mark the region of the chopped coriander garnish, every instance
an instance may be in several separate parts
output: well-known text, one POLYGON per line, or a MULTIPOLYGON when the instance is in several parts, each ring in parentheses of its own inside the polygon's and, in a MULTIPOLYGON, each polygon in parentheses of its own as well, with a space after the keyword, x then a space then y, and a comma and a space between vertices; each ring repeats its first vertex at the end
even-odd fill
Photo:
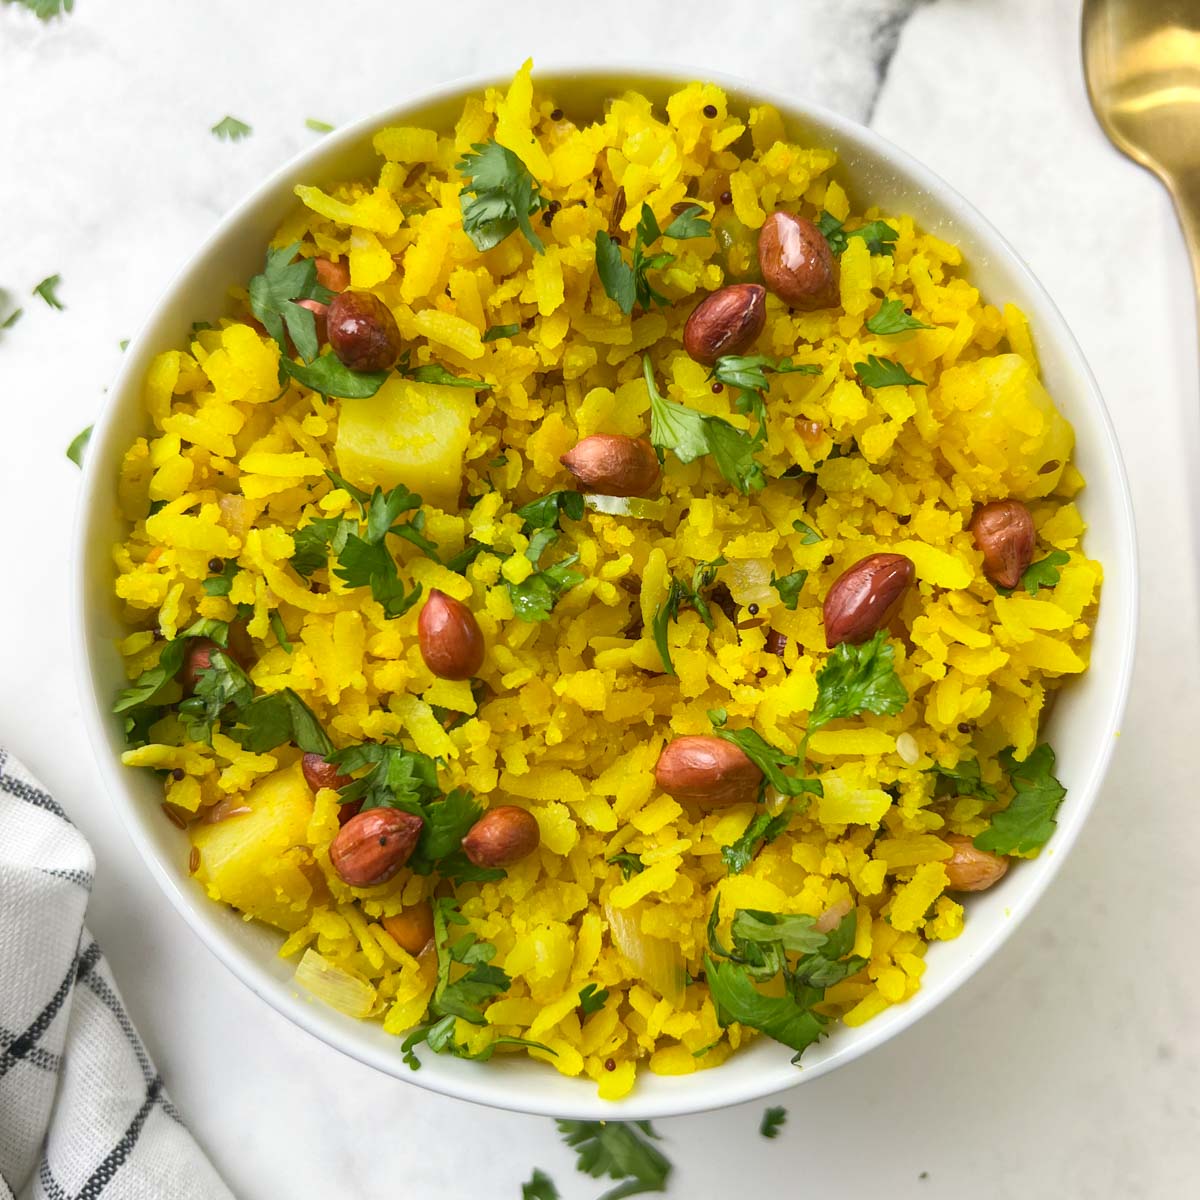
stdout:
POLYGON ((278 610, 273 610, 270 615, 270 626, 280 647, 290 655, 293 649, 281 616, 278 610))
POLYGON ((1042 743, 1023 761, 1016 760, 1011 749, 1003 750, 999 756, 1000 763, 1008 774, 1014 789, 1014 795, 1007 808, 992 815, 990 826, 974 839, 974 845, 979 849, 1003 855, 1028 854, 1041 848, 1051 837, 1056 826, 1055 815, 1067 791, 1054 775, 1055 753, 1048 743, 1042 743))
POLYGON ((405 350, 400 357, 396 370, 402 377, 410 379, 416 382, 434 385, 467 388, 479 391, 492 390, 493 384, 467 376, 457 376, 440 364, 431 364, 415 367, 410 366, 411 351, 405 350))
POLYGON ((761 1121, 759 1131, 764 1138, 773 1139, 777 1137, 787 1118, 787 1110, 779 1105, 765 1109, 761 1121))
POLYGON ((236 118, 228 115, 211 127, 210 131, 217 137, 222 140, 238 141, 252 133, 252 127, 236 118))
POLYGON ((328 133, 333 131, 334 127, 332 124, 311 117, 306 119, 305 124, 308 129, 320 133, 328 133))
POLYGON ((793 529, 803 534, 801 545, 812 545, 824 540, 820 533, 802 520, 797 519, 793 521, 793 529))
POLYGON ((582 988, 579 993, 579 1006, 585 1016, 600 1010, 606 1002, 610 994, 608 989, 600 988, 594 983, 589 983, 582 988))
POLYGON ((897 231, 881 219, 870 222, 856 230, 847 232, 843 230, 843 222, 836 219, 828 212, 823 210, 816 224, 829 244, 832 252, 839 257, 843 253, 850 237, 860 237, 865 241, 872 255, 892 255, 894 251, 894 244, 899 235, 897 231))
POLYGON ((535 1168, 529 1181, 522 1185, 522 1191, 521 1200, 560 1200, 560 1194, 550 1177, 539 1169, 535 1168))
POLYGON ((257 697, 240 707, 228 732, 229 736, 251 753, 265 753, 291 741, 305 753, 315 753, 325 757, 332 755, 335 749, 315 715, 292 689, 287 688, 257 697))
POLYGON ((978 760, 962 760, 954 767, 944 767, 936 763, 929 769, 939 777, 935 786, 937 794, 953 794, 977 797, 993 804, 998 798, 995 789, 982 780, 980 765, 978 760))
POLYGON ((820 368, 814 364, 793 364, 790 358, 772 359, 764 355, 742 356, 727 356, 719 357, 709 376, 722 384, 738 390, 735 406, 739 412, 756 414, 761 429, 766 424, 765 393, 769 387, 768 373, 820 374, 820 368))
POLYGON ((721 848, 722 859, 731 874, 738 874, 745 870, 760 849, 774 840, 786 830, 796 812, 793 808, 787 807, 774 816, 764 811, 756 814, 740 837, 734 842, 721 848))
POLYGON ((9 329, 13 327, 23 315, 23 308, 17 306, 0 325, 0 329, 9 329))
POLYGON ((876 389, 895 385, 914 386, 927 386, 924 382, 911 376, 902 366, 892 360, 868 354, 867 362, 854 364, 854 369, 864 386, 876 389))
POLYGON ((890 335, 911 330, 932 328, 914 317, 908 312, 901 299, 887 299, 882 304, 879 310, 865 322, 869 331, 878 335, 890 335))
POLYGON ((314 518, 293 533, 294 553, 289 561, 300 576, 309 577, 314 571, 326 567, 330 556, 337 557, 341 552, 349 535, 358 531, 357 522, 342 517, 314 518))
POLYGON ((482 336, 481 341, 485 343, 495 341, 504 338, 511 338, 519 334, 521 328, 520 324, 509 324, 489 327, 482 336))
POLYGON ((809 735, 834 719, 853 716, 865 711, 878 715, 892 715, 900 711, 908 701, 909 695, 894 669, 894 650, 880 630, 870 640, 860 645, 841 643, 833 651, 817 675, 818 698, 810 716, 808 728, 809 735))
POLYGON ((344 365, 331 350, 309 363, 303 364, 294 362, 285 354, 281 354, 280 365, 281 372, 309 388, 325 396, 346 399, 359 399, 368 398, 376 394, 388 377, 388 371, 366 372, 354 371, 344 365))
POLYGON ((192 695, 179 703, 178 710, 188 737, 194 741, 211 745, 213 728, 228 707, 240 710, 248 706, 253 698, 253 686, 245 672, 227 651, 220 649, 211 651, 208 666, 197 670, 197 681, 192 695))
POLYGON ((770 583, 777 591, 785 608, 791 611, 796 610, 799 594, 809 574, 808 570, 799 570, 782 577, 776 577, 772 571, 770 583))
POLYGON ((230 592, 233 579, 240 570, 236 560, 230 559, 223 564, 220 572, 202 581, 202 588, 207 596, 227 596, 230 592))
POLYGON ((577 1170, 594 1178, 608 1177, 618 1182, 618 1186, 605 1192, 598 1200, 617 1200, 634 1195, 665 1192, 672 1169, 672 1165, 650 1141, 659 1138, 649 1121, 622 1122, 558 1120, 557 1127, 568 1147, 577 1151, 577 1170))
POLYGON ((1059 568, 1070 562, 1070 556, 1066 551, 1055 549, 1044 558, 1031 564, 1021 576, 1021 584, 1030 596, 1036 597, 1041 587, 1052 588, 1060 582, 1059 568))
POLYGON ((693 572, 690 583, 672 577, 668 589, 667 597, 656 609, 652 624, 653 637, 659 652, 665 674, 676 675, 671 657, 667 634, 669 623, 677 619, 682 607, 686 605, 696 611, 710 632, 715 626, 709 605, 703 593, 714 582, 718 569, 726 563, 722 557, 708 562, 698 563, 693 572))
POLYGON ((72 12, 74 8, 74 0, 17 0, 17 2, 29 10, 39 19, 45 21, 63 14, 72 12))
POLYGON ((518 228, 536 252, 544 253, 544 245, 533 229, 529 217, 549 203, 540 193, 540 186, 517 155, 493 139, 473 147, 456 166, 465 181, 459 195, 463 228, 477 249, 482 252, 492 249, 518 228))
POLYGON ((785 796, 822 795, 822 786, 819 780, 796 777, 785 773, 783 767, 803 767, 803 753, 795 755, 789 754, 770 744, 752 729, 731 730, 725 727, 726 716, 721 709, 709 713, 716 736, 739 747, 762 772, 764 777, 760 790, 760 797, 768 784, 785 796))
POLYGON ((682 463, 689 463, 706 454, 710 454, 724 478, 744 494, 761 489, 766 482, 761 465, 753 456, 762 439, 740 430, 721 418, 705 414, 665 398, 658 392, 649 358, 646 354, 643 358, 644 372, 651 403, 651 441, 660 451, 670 449, 682 463))
POLYGON ((83 457, 88 445, 94 427, 90 425, 79 432, 72 440, 66 449, 66 457, 78 467, 82 467, 83 457))
POLYGON ((547 494, 517 509, 516 513, 525 523, 526 529, 560 529, 560 516, 565 515, 576 522, 582 520, 584 512, 584 498, 581 493, 571 490, 558 490, 547 494))
POLYGON ((676 217, 665 229, 661 231, 650 205, 643 204, 641 217, 637 225, 630 263, 626 263, 619 244, 605 231, 598 231, 595 238, 596 261, 598 273, 606 294, 628 315, 636 304, 647 310, 653 302, 665 306, 671 301, 655 289, 649 280, 648 271, 661 269, 674 262, 676 256, 666 252, 646 255, 647 248, 664 236, 680 240, 706 236, 711 232, 709 221, 698 216, 704 210, 698 205, 691 205, 676 217))
MULTIPOLYGON (((515 616, 520 620, 531 622, 546 620, 563 593, 585 580, 585 576, 570 569, 579 559, 579 554, 575 553, 546 568, 537 569, 520 583, 508 583, 508 590, 515 616)), ((554 528, 543 528, 536 532, 525 553, 536 569, 545 550, 557 540, 558 534, 554 528)))
POLYGON ((645 869, 645 865, 637 853, 627 852, 620 852, 606 859, 607 864, 618 866, 622 873, 623 878, 626 882, 634 875, 640 873, 645 869))
MULTIPOLYGON (((286 361, 291 367, 288 337, 306 363, 312 362, 319 350, 314 313, 295 302, 304 299, 327 304, 335 294, 318 282, 315 258, 296 258, 301 245, 297 242, 281 248, 268 247, 263 272, 251 278, 248 288, 251 311, 281 349, 281 370, 287 371, 286 361)), ((297 375, 303 383, 320 390, 314 375, 314 382, 297 375)))
POLYGON ((61 284, 61 277, 57 273, 44 279, 35 286, 32 293, 42 298, 47 305, 56 310, 63 310, 64 306, 57 296, 57 289, 61 284))

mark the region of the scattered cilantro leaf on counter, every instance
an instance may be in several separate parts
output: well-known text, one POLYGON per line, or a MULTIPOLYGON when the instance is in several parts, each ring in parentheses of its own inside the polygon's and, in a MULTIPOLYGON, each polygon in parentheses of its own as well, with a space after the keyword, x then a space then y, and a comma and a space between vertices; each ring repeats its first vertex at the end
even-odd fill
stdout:
POLYGON ((232 116, 227 115, 214 125, 210 131, 220 140, 238 141, 249 135, 252 131, 252 126, 232 116))
POLYGON ((935 787, 939 794, 957 794, 977 797, 993 804, 999 799, 996 790, 982 780, 979 760, 961 760, 955 767, 945 767, 935 763, 930 770, 939 777, 935 787))
MULTIPOLYGON (((731 730, 725 727, 725 720, 714 710, 710 715, 716 736, 740 748, 762 772, 764 777, 760 797, 768 784, 785 796, 822 795, 822 787, 818 779, 799 778, 785 773, 784 767, 803 767, 803 754, 791 755, 770 744, 752 729, 731 730)), ((802 806, 794 811, 803 811, 802 806)))
POLYGON ((82 467, 83 459, 94 427, 90 424, 74 437, 66 449, 66 457, 78 467, 82 467))
POLYGON ((64 306, 57 296, 57 290, 61 283, 61 275, 55 274, 48 277, 35 286, 32 293, 40 297, 47 305, 56 310, 62 311, 64 306))
POLYGON ((876 389, 894 385, 915 386, 927 386, 924 382, 913 377, 894 361, 869 354, 866 363, 854 363, 854 369, 864 386, 876 389))
POLYGON ((1044 558, 1031 564, 1022 575, 1021 584, 1030 596, 1036 597, 1041 587, 1052 588, 1060 582, 1060 573, 1058 569, 1070 562, 1070 554, 1062 550, 1055 549, 1044 558))
POLYGON ((271 612, 269 620, 271 629, 275 636, 280 647, 289 655, 294 651, 280 612, 276 609, 271 612))
POLYGON ((834 217, 827 211, 823 210, 816 224, 828 242, 833 253, 838 257, 843 253, 850 237, 860 237, 865 241, 872 255, 892 255, 895 249, 894 244, 899 235, 897 231, 882 220, 876 220, 868 223, 856 230, 847 232, 843 230, 843 222, 834 217))
POLYGON ((231 706, 240 711, 253 700, 254 689, 246 673, 227 651, 215 650, 211 653, 209 665, 197 671, 197 681, 193 694, 179 704, 178 711, 187 734, 191 740, 211 745, 212 731, 224 711, 231 706))
POLYGON ((281 348, 281 372, 286 372, 285 361, 290 363, 288 337, 307 364, 315 358, 319 350, 314 313, 295 302, 304 299, 328 303, 334 294, 318 282, 315 258, 296 258, 301 245, 297 242, 281 248, 268 247, 263 271, 252 278, 247 286, 252 313, 281 348))
POLYGON ((866 326, 869 331, 878 335, 890 335, 917 329, 928 329, 932 327, 913 317, 905 308, 903 301, 899 299, 885 299, 875 314, 866 320, 866 326))
POLYGON ((584 512, 584 496, 575 490, 557 490, 549 493, 517 509, 516 513, 525 523, 527 529, 560 529, 560 517, 564 514, 571 519, 577 521, 582 520, 584 512))
POLYGON ((1067 791, 1054 775, 1055 753, 1048 743, 1042 743, 1023 761, 1016 760, 1011 749, 1003 750, 999 756, 1000 763, 1008 774, 1014 790, 1014 795, 1007 808, 992 815, 990 826, 974 838, 974 845, 979 849, 1005 855, 1030 853, 1040 848, 1050 839, 1056 826, 1055 815, 1067 791))
POLYGON ((774 587, 778 593, 785 608, 791 611, 796 611, 799 594, 810 572, 802 569, 782 577, 776 577, 773 571, 769 584, 774 587))
POLYGON ((606 863, 620 867, 624 881, 628 881, 632 876, 641 872, 645 869, 645 865, 637 853, 627 852, 620 852, 606 859, 606 863))
POLYGON ((40 20, 45 21, 63 14, 72 12, 74 8, 74 0, 16 0, 20 5, 26 8, 40 20))
POLYGON ((287 742, 292 742, 303 751, 327 757, 335 753, 335 748, 315 715, 292 689, 286 688, 277 692, 258 696, 240 707, 228 735, 250 753, 265 753, 287 742))
POLYGON ((411 367, 411 351, 406 349, 401 355, 396 368, 398 374, 415 382, 433 385, 469 388, 478 391, 492 390, 493 384, 472 377, 456 375, 440 364, 429 364, 415 367, 411 367))
POLYGON ((230 593, 233 579, 241 569, 235 559, 229 559, 224 562, 221 572, 202 580, 202 588, 207 596, 226 596, 230 593))
POLYGON ((22 316, 24 311, 22 307, 16 307, 0 325, 0 329, 11 329, 18 321, 22 316))
POLYGON ((520 332, 521 328, 520 324, 506 324, 489 327, 482 336, 481 341, 486 343, 502 339, 516 337, 520 332))
POLYGON ((745 431, 740 430, 721 418, 703 413, 667 399, 657 390, 649 357, 643 357, 645 377, 651 404, 651 442, 661 452, 670 449, 682 463, 689 463, 706 454, 711 454, 722 476, 745 495, 764 487, 766 482, 761 465, 753 456, 760 442, 745 431))
POLYGON ((529 1181, 523 1184, 521 1200, 560 1200, 560 1194, 550 1177, 539 1169, 535 1168, 529 1181))
POLYGON ((647 310, 653 304, 668 305, 670 300, 655 289, 649 280, 648 271, 660 270, 675 261, 675 255, 665 252, 648 255, 645 251, 663 236, 681 240, 707 236, 711 229, 709 221, 698 216, 704 210, 698 205, 691 205, 675 217, 665 230, 661 230, 650 206, 644 203, 636 229, 630 262, 626 263, 619 243, 604 230, 598 231, 595 237, 595 255, 598 274, 606 294, 628 315, 636 304, 647 310))
POLYGON ((608 1177, 618 1182, 618 1186, 605 1192, 598 1200, 617 1200, 634 1195, 665 1192, 673 1166, 649 1139, 657 1140, 658 1136, 649 1121, 623 1122, 558 1120, 557 1127, 568 1147, 577 1152, 577 1170, 594 1178, 608 1177))
POLYGON ((465 179, 459 195, 463 229, 480 253, 490 250, 519 228, 536 253, 544 253, 544 246, 530 222, 530 217, 549 203, 540 193, 540 186, 521 159, 509 149, 491 139, 484 143, 474 145, 455 166, 465 179))
POLYGON ((897 714, 910 698, 894 667, 894 649, 886 640, 885 631, 881 630, 861 646, 842 642, 833 651, 817 675, 818 696, 809 720, 809 735, 834 719, 854 716, 865 711, 881 716, 897 714))
POLYGON ((801 542, 802 545, 812 545, 824 540, 821 534, 802 520, 796 519, 793 523, 793 528, 796 532, 800 532, 804 535, 801 542))
POLYGON ((578 993, 579 1005, 585 1016, 600 1010, 606 1002, 610 994, 608 989, 600 988, 594 983, 588 983, 578 993))
POLYGON ((766 1109, 763 1114, 759 1129, 761 1136, 768 1139, 775 1139, 785 1123, 787 1118, 787 1110, 781 1106, 773 1106, 766 1109))
POLYGON ((653 636, 665 673, 672 676, 676 674, 671 657, 667 634, 669 623, 678 619, 679 612, 685 605, 695 610, 709 630, 714 629, 714 621, 708 602, 703 593, 714 582, 718 569, 727 562, 722 556, 712 561, 699 563, 695 567, 690 583, 672 576, 666 598, 656 609, 652 622, 653 636))
MULTIPOLYGON (((377 393, 389 376, 388 371, 366 372, 354 371, 344 365, 331 350, 307 363, 296 363, 283 352, 279 363, 281 372, 307 387, 325 396, 344 399, 358 399, 369 398, 377 393)), ((308 312, 308 310, 295 306, 298 312, 308 312)), ((315 328, 313 336, 315 346, 315 328)))
POLYGON ((722 859, 730 874, 738 874, 745 870, 761 848, 773 841, 784 832, 795 814, 795 810, 789 807, 774 815, 764 811, 755 815, 742 835, 734 842, 721 848, 722 859))
POLYGON ((130 343, 130 339, 123 339, 119 341, 119 349, 123 352, 127 349, 130 343))
POLYGON ((315 118, 306 118, 305 124, 308 129, 322 134, 332 132, 335 127, 333 125, 315 118))

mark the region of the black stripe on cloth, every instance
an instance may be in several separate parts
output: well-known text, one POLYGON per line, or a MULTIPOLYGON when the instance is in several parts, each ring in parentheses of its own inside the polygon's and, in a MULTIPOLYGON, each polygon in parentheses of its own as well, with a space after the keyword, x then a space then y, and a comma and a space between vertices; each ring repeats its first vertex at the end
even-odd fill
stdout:
POLYGON ((160 1097, 162 1089, 162 1077, 155 1076, 147 1090, 146 1098, 121 1139, 100 1164, 77 1194, 75 1200, 95 1200, 112 1180, 137 1143, 147 1119, 160 1097))
POLYGON ((48 1159, 43 1155, 39 1168, 39 1178, 42 1188, 49 1200, 70 1200, 69 1196, 53 1176, 50 1169, 48 1159))
POLYGON ((54 995, 27 1030, 14 1040, 0 1057, 0 1077, 4 1076, 12 1066, 26 1057, 50 1025, 66 1000, 76 982, 87 977, 101 956, 97 943, 92 942, 82 954, 77 957, 54 995))
MULTIPOLYGON (((154 1067, 145 1050, 144 1046, 117 995, 102 976, 92 973, 86 980, 89 990, 109 1009, 134 1053, 142 1072, 145 1085, 149 1087, 155 1076, 154 1067)), ((163 1110, 176 1121, 182 1124, 182 1119, 172 1103, 163 1095, 163 1110)))
POLYGON ((0 789, 17 798, 53 813, 68 824, 73 824, 65 812, 50 794, 10 775, 3 772, 4 763, 7 759, 7 754, 0 750, 0 789))
MULTIPOLYGON (((48 1072, 57 1072, 61 1066, 61 1055, 49 1051, 41 1047, 34 1047, 25 1057, 26 1061, 48 1072)), ((9 1030, 0 1027, 0 1049, 6 1049, 16 1040, 18 1035, 9 1030)))
POLYGON ((55 878, 63 879, 90 891, 94 882, 94 876, 89 872, 77 869, 64 869, 38 868, 42 874, 55 878))

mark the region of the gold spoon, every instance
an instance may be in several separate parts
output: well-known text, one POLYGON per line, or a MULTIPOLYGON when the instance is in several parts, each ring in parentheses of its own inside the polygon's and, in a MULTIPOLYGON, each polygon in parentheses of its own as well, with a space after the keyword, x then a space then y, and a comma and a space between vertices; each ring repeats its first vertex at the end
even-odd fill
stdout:
POLYGON ((1190 253, 1200 304, 1200 0, 1084 0, 1082 33, 1084 66, 1092 109, 1111 141, 1125 154, 1159 176, 1172 195, 1190 253))

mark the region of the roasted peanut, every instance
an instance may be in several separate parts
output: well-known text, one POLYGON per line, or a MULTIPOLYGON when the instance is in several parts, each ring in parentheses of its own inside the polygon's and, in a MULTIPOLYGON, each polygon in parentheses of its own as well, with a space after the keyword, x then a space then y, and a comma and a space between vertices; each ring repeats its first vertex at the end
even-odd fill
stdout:
POLYGON ((824 599, 823 614, 827 646, 831 649, 841 643, 859 644, 867 640, 890 619, 916 575, 913 561, 902 555, 885 553, 867 556, 854 564, 835 581, 824 599))
POLYGON ((659 481, 660 467, 655 451, 648 440, 621 435, 597 434, 583 439, 569 452, 560 458, 560 462, 590 491, 608 495, 624 497, 649 495, 659 481))
POLYGON ((332 291, 337 292, 345 291, 349 287, 350 281, 349 267, 344 259, 331 260, 323 257, 317 257, 315 261, 317 282, 332 291))
POLYGON ((386 304, 371 293, 361 292, 341 292, 329 304, 326 320, 329 344, 340 361, 354 371, 385 371, 394 366, 400 354, 401 342, 398 326, 386 304))
POLYGON ((376 808, 355 815, 339 831, 330 848, 330 861, 341 879, 351 887, 369 887, 387 881, 407 862, 416 846, 424 823, 419 816, 396 809, 376 808))
POLYGON ((958 835, 942 835, 942 839, 954 850, 952 858, 943 862, 949 881, 949 891, 973 892, 985 890, 1001 879, 1009 867, 1009 861, 1006 857, 976 848, 970 838, 958 835))
POLYGON ((437 589, 432 588, 418 618, 418 644, 423 659, 430 670, 438 677, 453 680, 466 680, 476 674, 483 662, 485 651, 483 634, 475 617, 467 606, 437 589))
POLYGON ((307 751, 302 758, 302 772, 309 787, 315 792, 323 788, 340 789, 353 782, 352 777, 341 773, 335 765, 327 761, 322 755, 307 751))
POLYGON ((713 808, 738 803, 755 801, 762 781, 762 772, 739 747, 719 737, 707 735, 687 735, 674 739, 665 746, 655 767, 656 782, 661 789, 676 799, 690 802, 700 807, 713 808))
POLYGON ((461 844, 469 860, 476 866, 490 868, 510 866, 531 854, 540 844, 540 831, 536 820, 527 810, 514 806, 500 806, 488 810, 470 829, 461 844))
POLYGON ((985 504, 975 514, 969 526, 977 547, 983 555, 985 573, 997 586, 1012 589, 1020 583, 1021 577, 1032 561, 1036 542, 1036 531, 1028 508, 1018 499, 1006 499, 985 504))
POLYGON ((765 324, 765 288, 760 285, 743 283, 726 286, 709 295, 696 306, 686 322, 683 334, 683 347, 693 360, 707 366, 713 366, 722 355, 742 355, 761 334, 765 324))
POLYGON ((434 926, 432 908, 428 901, 422 901, 404 908, 400 914, 383 917, 381 923, 385 929, 405 951, 415 955, 420 953, 428 944, 434 935, 434 926))
POLYGON ((816 310, 834 305, 839 298, 837 262, 823 234, 811 221, 791 213, 778 211, 768 215, 759 235, 758 248, 759 264, 766 287, 790 306, 804 310, 816 310))

